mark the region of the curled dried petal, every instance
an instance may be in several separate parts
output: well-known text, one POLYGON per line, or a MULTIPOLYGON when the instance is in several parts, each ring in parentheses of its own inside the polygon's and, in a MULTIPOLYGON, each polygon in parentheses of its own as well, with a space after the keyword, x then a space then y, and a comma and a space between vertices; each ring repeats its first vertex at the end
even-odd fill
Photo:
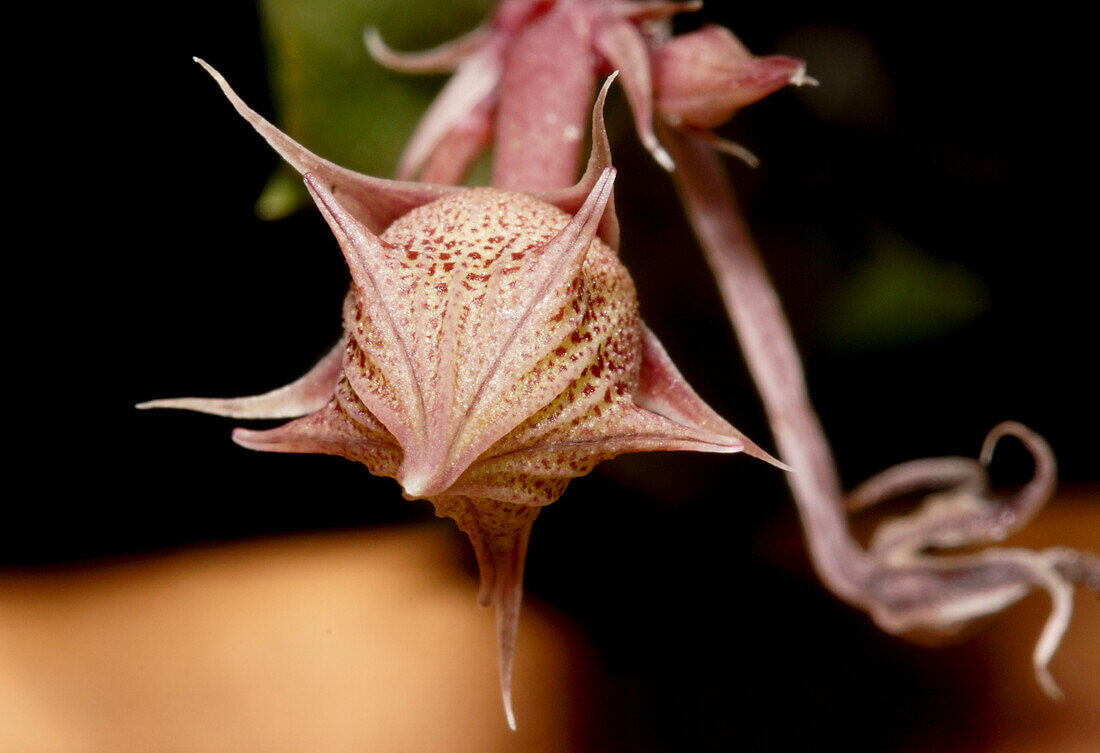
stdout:
POLYGON ((481 26, 463 36, 432 49, 413 53, 402 53, 393 50, 386 45, 377 29, 369 27, 364 33, 364 42, 370 55, 380 64, 395 71, 418 74, 447 72, 457 67, 485 45, 491 34, 489 27, 481 26))

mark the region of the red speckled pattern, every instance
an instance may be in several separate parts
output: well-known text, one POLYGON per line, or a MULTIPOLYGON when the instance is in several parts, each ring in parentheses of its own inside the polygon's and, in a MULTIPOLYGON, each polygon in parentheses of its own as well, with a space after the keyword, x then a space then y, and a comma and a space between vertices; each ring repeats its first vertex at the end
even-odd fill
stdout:
POLYGON ((575 186, 529 195, 499 188, 472 189, 383 180, 350 172, 310 153, 246 106, 217 72, 207 67, 239 113, 299 171, 348 263, 353 283, 344 303, 344 342, 300 380, 265 395, 232 399, 188 398, 154 401, 143 406, 182 408, 247 418, 302 417, 269 431, 235 430, 234 441, 258 451, 335 454, 365 464, 372 473, 396 478, 408 499, 429 498, 439 515, 453 518, 474 544, 482 574, 481 602, 497 606, 502 694, 511 725, 510 685, 525 555, 531 526, 540 509, 560 496, 570 479, 587 473, 602 460, 630 451, 681 450, 766 455, 716 414, 690 389, 639 317, 634 287, 614 248, 619 236, 612 200, 615 176, 602 119, 606 82, 593 111, 592 153, 585 174, 575 186))

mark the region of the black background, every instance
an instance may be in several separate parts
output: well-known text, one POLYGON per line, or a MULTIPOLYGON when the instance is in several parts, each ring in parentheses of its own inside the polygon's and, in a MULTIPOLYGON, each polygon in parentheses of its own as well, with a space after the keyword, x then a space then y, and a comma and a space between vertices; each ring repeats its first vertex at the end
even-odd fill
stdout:
MULTIPOLYGON (((9 388, 11 431, 0 557, 11 568, 68 563, 283 532, 399 523, 430 518, 428 504, 403 502, 394 483, 337 458, 251 453, 230 443, 228 420, 176 412, 138 412, 132 404, 159 396, 256 394, 295 379, 336 340, 347 271, 322 221, 310 211, 274 224, 255 220, 251 206, 277 159, 235 116, 190 56, 210 59, 259 112, 271 113, 256 9, 248 2, 195 2, 180 6, 113 7, 106 16, 66 15, 63 36, 52 36, 19 66, 13 181, 21 195, 9 222, 9 388)), ((849 486, 889 464, 924 455, 975 454, 987 428, 1008 417, 1030 424, 1054 444, 1066 482, 1096 482, 1094 154, 1094 128, 1084 109, 1096 86, 1078 20, 1051 7, 1029 17, 956 5, 856 7, 711 3, 704 16, 730 25, 754 51, 794 53, 805 34, 868 41, 891 98, 846 121, 819 118, 806 98, 829 92, 784 92, 748 111, 727 131, 765 159, 757 172, 730 165, 804 351, 813 394, 849 486), (818 340, 816 322, 828 293, 859 260, 871 229, 884 224, 972 270, 990 285, 990 309, 978 319, 936 340, 863 352, 832 348, 818 340)), ((527 588, 581 621, 606 659, 612 725, 623 750, 810 750, 843 740, 851 750, 891 750, 939 735, 982 735, 967 716, 975 680, 923 665, 925 651, 880 635, 863 616, 838 604, 817 585, 798 546, 795 516, 778 472, 745 458, 675 455, 621 458, 573 485, 535 526, 527 588), (794 706, 805 721, 797 729, 783 723, 794 706)), ((636 275, 644 314, 696 388, 725 416, 770 449, 772 442, 719 303, 662 174, 646 160, 620 117, 614 134, 625 259, 636 275)), ((1030 470, 1025 458, 1006 449, 997 479, 1016 482, 1030 470)))

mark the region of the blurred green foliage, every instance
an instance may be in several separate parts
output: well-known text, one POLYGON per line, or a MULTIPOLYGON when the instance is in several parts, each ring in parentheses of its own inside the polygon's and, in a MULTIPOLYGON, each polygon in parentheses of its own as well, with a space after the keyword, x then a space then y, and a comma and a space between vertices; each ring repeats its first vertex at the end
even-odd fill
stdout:
MULTIPOLYGON (((362 39, 365 29, 376 27, 388 45, 399 51, 420 51, 449 41, 480 24, 495 3, 491 0, 258 0, 267 54, 270 81, 278 125, 312 151, 343 166, 374 176, 391 177, 404 145, 447 76, 417 76, 388 71, 370 59, 362 39)), ((840 349, 867 349, 890 345, 906 345, 934 339, 977 317, 987 308, 989 295, 982 281, 964 267, 942 261, 888 229, 874 230, 865 260, 833 291, 823 313, 821 333, 829 344, 840 349)), ((284 164, 272 175, 256 204, 257 214, 266 219, 278 219, 310 203, 297 174, 284 164)), ((487 182, 486 160, 471 176, 471 183, 487 182)))
POLYGON ((939 259, 891 230, 880 226, 871 233, 869 254, 843 281, 833 292, 825 308, 821 328, 829 344, 842 349, 871 349, 880 347, 916 344, 940 337, 980 316, 989 306, 990 292, 982 279, 960 264, 939 259))
MULTIPOLYGON (((490 0, 259 0, 259 10, 265 39, 272 94, 280 127, 315 153, 350 169, 381 177, 392 176, 400 151, 446 77, 442 76, 413 76, 384 70, 367 55, 363 40, 364 29, 375 26, 393 49, 414 51, 430 48, 465 33, 482 21, 494 3, 490 0)), ((257 202, 257 214, 269 220, 290 214, 308 201, 299 177, 285 165, 272 176, 257 202)))

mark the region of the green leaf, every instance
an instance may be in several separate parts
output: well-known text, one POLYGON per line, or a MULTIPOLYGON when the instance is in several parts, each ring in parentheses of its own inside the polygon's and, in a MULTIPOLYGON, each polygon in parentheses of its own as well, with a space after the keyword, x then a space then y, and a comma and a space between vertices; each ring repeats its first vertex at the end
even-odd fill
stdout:
MULTIPOLYGON (((268 53, 268 68, 279 127, 312 151, 349 169, 381 177, 391 176, 402 148, 446 76, 414 76, 388 71, 370 60, 363 42, 364 29, 376 27, 388 45, 399 50, 418 50, 432 47, 467 32, 483 20, 493 4, 492 0, 364 0, 260 0, 259 7, 268 53)), ((297 175, 285 165, 272 176, 257 203, 257 213, 268 220, 285 216, 309 201, 297 175)))

